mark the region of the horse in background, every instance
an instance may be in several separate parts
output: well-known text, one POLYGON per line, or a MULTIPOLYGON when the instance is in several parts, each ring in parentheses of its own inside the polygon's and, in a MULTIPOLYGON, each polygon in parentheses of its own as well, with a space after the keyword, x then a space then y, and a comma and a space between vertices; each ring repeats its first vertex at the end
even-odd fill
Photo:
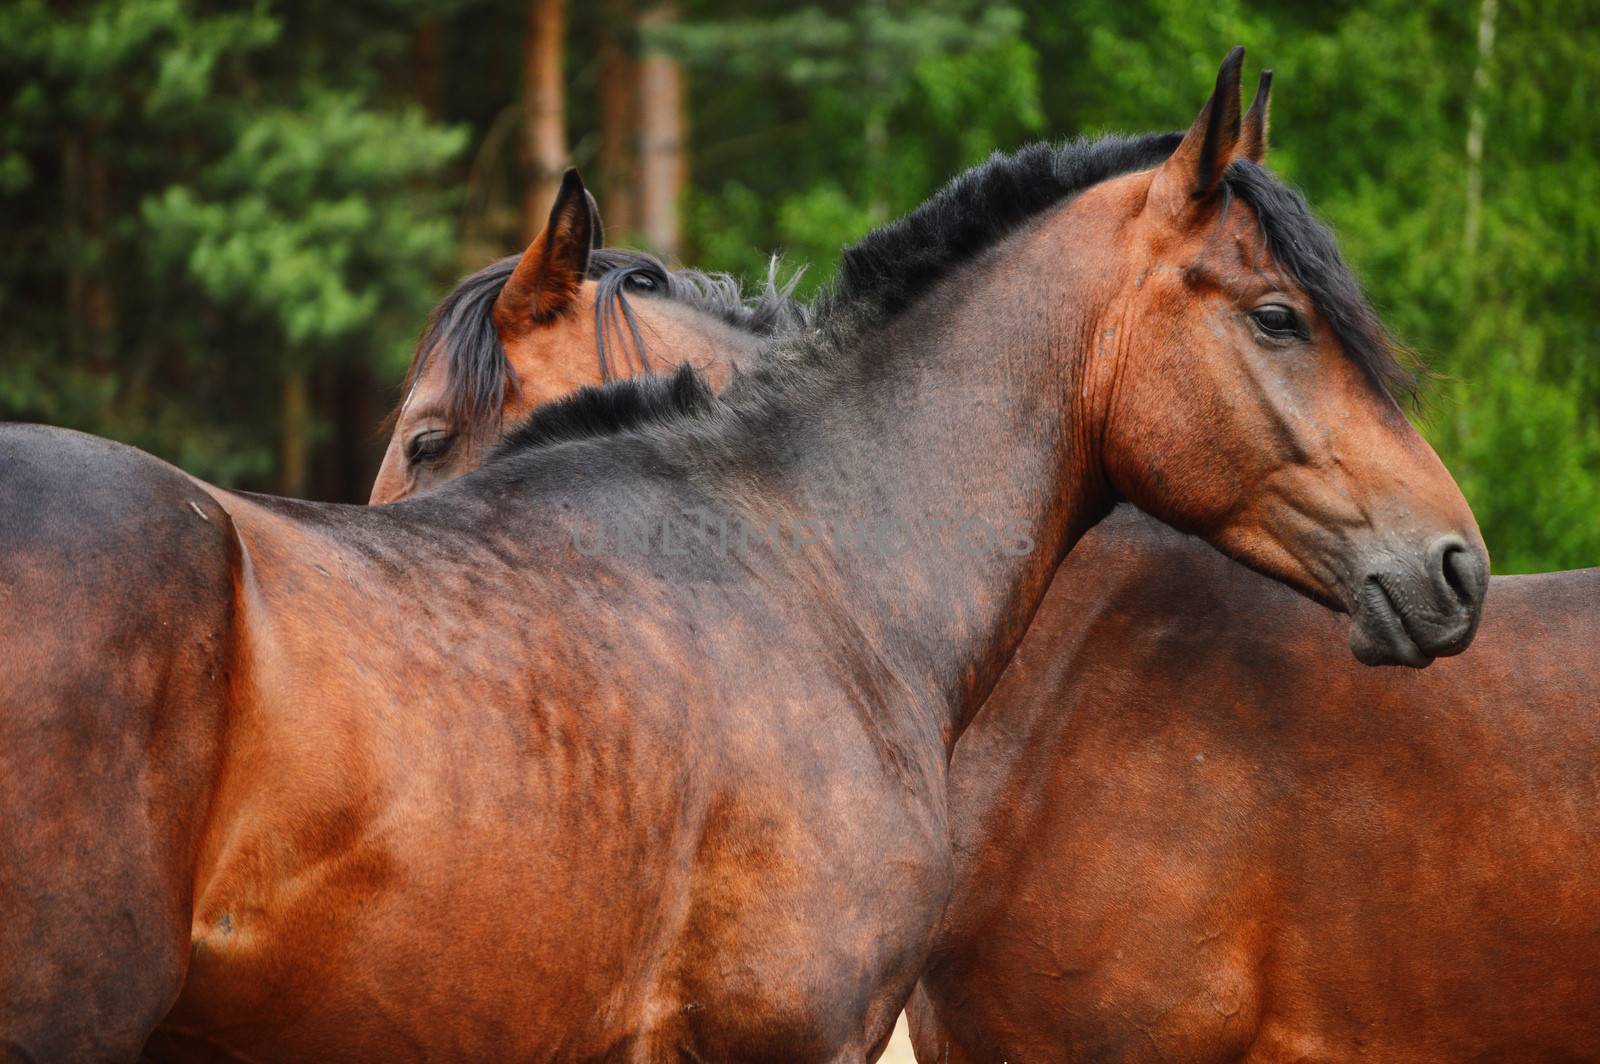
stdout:
POLYGON ((791 295, 801 273, 779 285, 775 258, 763 285, 748 299, 734 277, 688 269, 669 269, 657 257, 634 249, 605 249, 600 211, 575 170, 566 172, 545 227, 523 253, 501 259, 463 279, 429 316, 405 379, 390 438, 369 502, 392 502, 462 475, 480 465, 508 427, 524 424, 538 406, 588 386, 687 363, 694 365, 715 388, 724 385, 733 363, 747 361, 764 340, 805 322, 805 310, 791 295))
POLYGON ((222 492, 130 449, 59 429, 0 429, 1 644, 21 650, 0 663, 1 826, 0 1035, 10 1052, 37 1060, 129 1059, 140 1051, 157 1060, 236 1058, 872 1059, 923 967, 951 886, 945 772, 951 746, 1001 674, 1063 555, 1120 495, 1351 614, 1351 646, 1366 659, 1415 662, 1466 647, 1480 612, 1486 557, 1465 500, 1383 387, 1394 368, 1378 326, 1302 204, 1250 159, 1254 116, 1241 127, 1236 49, 1188 133, 1036 147, 968 172, 919 210, 852 247, 812 329, 785 335, 717 398, 695 373, 609 384, 540 413, 472 474, 390 507, 338 507, 222 492), (664 523, 707 512, 764 534, 745 549, 584 551, 582 534, 621 520, 664 523), (916 533, 901 551, 880 539, 793 534, 811 517, 859 515, 916 533), (976 544, 965 532, 974 514, 1004 522, 1004 537, 976 544))

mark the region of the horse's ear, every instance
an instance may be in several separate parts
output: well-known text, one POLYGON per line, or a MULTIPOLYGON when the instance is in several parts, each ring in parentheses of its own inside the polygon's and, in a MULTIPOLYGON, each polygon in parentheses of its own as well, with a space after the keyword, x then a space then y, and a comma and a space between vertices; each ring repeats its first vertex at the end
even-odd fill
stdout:
POLYGON ((604 246, 604 235, 603 226, 597 202, 592 193, 585 189, 584 193, 590 216, 591 234, 591 251, 601 250, 604 246))
POLYGON ((1244 49, 1236 45, 1225 57, 1220 68, 1213 93, 1174 152, 1158 171, 1151 188, 1151 199, 1176 213, 1184 211, 1198 201, 1204 201, 1219 188, 1227 167, 1234 157, 1240 138, 1240 78, 1244 49))
POLYGON ((1255 97, 1243 119, 1240 140, 1236 155, 1258 164, 1264 161, 1268 148, 1269 106, 1272 73, 1270 69, 1261 72, 1255 97))
POLYGON ((502 333, 516 334, 537 323, 544 322, 564 312, 573 302, 585 277, 593 248, 596 216, 590 200, 576 169, 567 169, 545 228, 524 252, 497 299, 492 314, 502 333))

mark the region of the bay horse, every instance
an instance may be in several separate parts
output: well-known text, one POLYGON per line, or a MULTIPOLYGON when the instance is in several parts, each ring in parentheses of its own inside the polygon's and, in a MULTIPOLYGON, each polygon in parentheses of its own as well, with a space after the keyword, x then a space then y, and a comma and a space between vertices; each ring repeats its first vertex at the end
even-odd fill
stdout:
POLYGON ((1495 579, 1472 652, 1421 671, 1362 668, 1330 650, 1333 615, 1125 506, 1083 538, 1062 564, 1016 657, 953 754, 949 802, 957 884, 929 966, 908 1009, 918 1059, 931 1064, 1015 1061, 1266 1061, 1547 1062, 1600 1058, 1600 569, 1495 579))
POLYGON ((1086 536, 1063 563, 1010 667, 955 750, 951 770, 951 819, 957 883, 932 962, 908 1008, 918 1059, 928 1061, 1539 1060, 1600 1059, 1600 822, 1592 815, 1600 771, 1600 569, 1496 579, 1473 654, 1417 673, 1356 668, 1324 647, 1328 615, 1195 541, 1125 506, 1086 536))
POLYGON ((1303 204, 1249 158, 1260 111, 1240 123, 1237 48, 1188 132, 1036 147, 967 172, 921 208, 853 246, 811 328, 786 334, 717 397, 692 370, 585 391, 536 415, 476 471, 392 506, 345 508, 213 489, 137 451, 67 431, 21 426, 0 429, 0 647, 0 804, 0 1047, 17 1060, 129 1060, 145 1049, 151 1059, 872 1059, 922 969, 952 884, 944 775, 952 743, 993 686, 1066 550, 1120 495, 1351 615, 1351 645, 1364 660, 1418 663, 1466 648, 1480 613, 1488 562, 1470 510, 1383 386, 1395 367, 1385 337, 1303 204), (756 534, 738 544, 665 542, 668 521, 709 513, 756 534), (596 527, 655 522, 663 534, 626 550, 582 546, 596 527), (836 514, 906 535, 817 533, 836 514), (948 536, 976 519, 1004 530, 1000 537, 948 536))

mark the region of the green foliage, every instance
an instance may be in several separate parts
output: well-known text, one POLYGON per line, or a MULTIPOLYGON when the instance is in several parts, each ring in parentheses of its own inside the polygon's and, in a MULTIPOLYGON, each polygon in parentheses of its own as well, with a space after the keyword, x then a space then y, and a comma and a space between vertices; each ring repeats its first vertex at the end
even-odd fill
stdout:
POLYGON ((232 148, 185 183, 175 184, 143 201, 142 215, 151 232, 150 257, 159 267, 185 269, 206 296, 220 305, 272 321, 300 357, 360 354, 359 338, 386 306, 408 301, 416 314, 427 308, 414 294, 429 289, 432 269, 448 255, 454 237, 452 221, 441 209, 440 197, 416 183, 464 147, 465 131, 431 126, 415 106, 388 112, 367 110, 353 94, 316 94, 298 108, 271 108, 254 113, 232 148))
POLYGON ((467 131, 433 124, 414 103, 391 96, 365 63, 403 46, 423 4, 379 3, 354 25, 316 5, 234 6, 217 11, 195 0, 102 0, 70 6, 14 0, 0 6, 0 69, 9 106, 0 135, 0 178, 11 245, 0 259, 0 417, 33 418, 81 427, 136 443, 215 481, 269 485, 278 433, 277 402, 285 373, 334 362, 369 367, 392 379, 454 249, 453 195, 438 176, 466 144, 467 131))
POLYGON ((793 263, 811 263, 801 289, 810 292, 830 278, 839 249, 875 225, 913 207, 941 182, 994 150, 1030 140, 1042 131, 1037 54, 1025 39, 1022 13, 1014 7, 964 0, 914 4, 872 3, 801 8, 762 18, 705 17, 657 33, 655 42, 675 53, 717 90, 696 96, 693 109, 697 142, 690 208, 695 260, 712 268, 759 274, 770 250, 781 250, 793 263), (757 106, 736 106, 754 98, 757 106))

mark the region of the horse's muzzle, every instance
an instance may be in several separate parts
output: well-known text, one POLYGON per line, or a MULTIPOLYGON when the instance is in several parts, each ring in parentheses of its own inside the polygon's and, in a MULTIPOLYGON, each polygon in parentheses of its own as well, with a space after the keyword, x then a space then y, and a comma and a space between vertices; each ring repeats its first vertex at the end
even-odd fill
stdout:
POLYGON ((1466 649, 1476 632, 1488 583, 1488 561, 1486 551, 1457 534, 1437 536, 1424 551, 1409 557, 1393 551, 1380 551, 1366 565, 1352 596, 1350 646, 1357 659, 1367 665, 1392 664, 1423 668, 1436 658, 1456 654, 1466 649))

